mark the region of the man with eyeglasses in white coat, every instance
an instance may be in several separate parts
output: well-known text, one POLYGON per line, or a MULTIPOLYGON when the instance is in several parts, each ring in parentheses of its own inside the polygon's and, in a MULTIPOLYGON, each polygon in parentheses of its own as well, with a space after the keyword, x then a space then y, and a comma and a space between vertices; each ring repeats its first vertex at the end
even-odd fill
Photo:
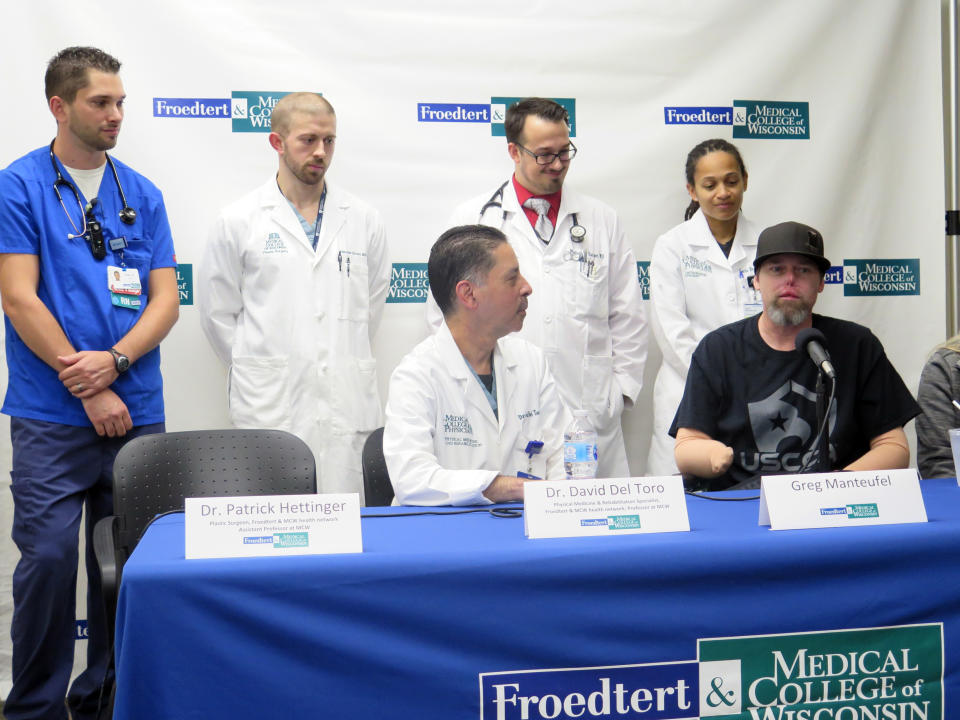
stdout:
MULTIPOLYGON (((635 257, 615 211, 602 202, 564 186, 564 180, 577 150, 570 138, 568 113, 562 105, 545 98, 528 98, 509 106, 504 123, 508 152, 514 164, 513 176, 497 188, 457 207, 448 225, 475 223, 493 226, 505 233, 518 258, 522 272, 538 292, 530 301, 527 320, 520 335, 543 350, 567 408, 586 410, 598 437, 598 477, 630 477, 621 423, 622 410, 638 399, 647 352, 648 334, 635 257)), ((441 320, 435 301, 427 300, 427 317, 431 327, 439 327, 441 320)))

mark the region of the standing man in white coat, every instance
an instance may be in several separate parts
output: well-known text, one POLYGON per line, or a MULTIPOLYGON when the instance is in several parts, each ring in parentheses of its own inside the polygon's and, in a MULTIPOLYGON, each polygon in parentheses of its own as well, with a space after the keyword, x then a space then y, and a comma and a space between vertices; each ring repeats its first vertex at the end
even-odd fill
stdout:
POLYGON ((312 93, 293 93, 282 98, 273 109, 269 141, 279 158, 278 174, 258 189, 223 210, 211 234, 199 273, 197 290, 202 326, 217 355, 229 366, 229 407, 231 420, 236 427, 284 429, 298 435, 310 446, 316 457, 320 492, 362 492, 361 453, 366 436, 382 422, 371 344, 388 290, 390 267, 380 215, 368 205, 326 180, 336 142, 336 116, 327 99, 312 93))
MULTIPOLYGON (((564 179, 577 149, 570 140, 567 111, 550 99, 528 98, 509 107, 504 124, 508 152, 515 166, 513 176, 492 192, 487 192, 457 208, 449 224, 480 223, 502 229, 518 256, 521 270, 537 290, 521 335, 542 349, 558 384, 562 399, 570 409, 586 409, 599 436, 598 477, 630 477, 620 419, 624 406, 633 404, 640 392, 647 351, 647 329, 635 258, 615 211, 604 203, 564 187, 564 179)), ((439 311, 428 299, 428 320, 435 328, 440 324, 439 311)))
POLYGON ((398 504, 412 505, 472 505, 521 500, 526 479, 563 479, 563 429, 570 419, 543 355, 535 346, 511 334, 522 328, 532 290, 520 271, 517 257, 502 231, 479 225, 452 227, 437 240, 429 254, 428 273, 431 291, 443 314, 443 325, 403 359, 391 377, 383 444, 384 455, 398 504))

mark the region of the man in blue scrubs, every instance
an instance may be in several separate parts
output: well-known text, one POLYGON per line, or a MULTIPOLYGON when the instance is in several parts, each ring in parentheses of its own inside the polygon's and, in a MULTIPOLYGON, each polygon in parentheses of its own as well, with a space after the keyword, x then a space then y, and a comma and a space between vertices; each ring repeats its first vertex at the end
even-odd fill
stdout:
POLYGON ((118 74, 120 63, 98 49, 74 47, 62 51, 49 62, 45 79, 48 106, 58 125, 52 145, 32 151, 0 172, 0 295, 4 312, 9 385, 2 411, 11 416, 14 513, 12 536, 22 554, 13 576, 13 686, 3 708, 7 720, 67 718, 66 696, 73 718, 95 718, 100 688, 108 671, 109 649, 91 537, 94 524, 112 511, 112 465, 118 449, 132 437, 165 430, 158 344, 178 319, 178 302, 174 249, 161 193, 148 180, 106 154, 116 144, 123 117, 124 90, 118 74), (88 641, 88 667, 67 692, 73 658, 79 522, 86 506, 88 641))

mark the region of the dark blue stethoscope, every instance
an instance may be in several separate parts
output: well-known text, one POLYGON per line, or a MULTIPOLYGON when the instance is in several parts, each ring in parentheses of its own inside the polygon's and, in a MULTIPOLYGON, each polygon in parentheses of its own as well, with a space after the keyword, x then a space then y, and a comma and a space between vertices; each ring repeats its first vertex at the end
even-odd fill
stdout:
MULTIPOLYGON (((501 222, 505 221, 507 214, 505 210, 502 210, 502 205, 505 188, 510 181, 508 180, 501 185, 481 208, 478 218, 478 224, 482 224, 483 217, 487 211, 492 208, 500 208, 502 211, 502 217, 501 222)), ((582 243, 586 235, 586 230, 578 223, 578 213, 572 213, 573 224, 570 230, 570 238, 573 243, 582 243)))
MULTIPOLYGON (((88 219, 80 200, 79 192, 75 186, 63 176, 59 169, 53 150, 55 141, 51 141, 49 151, 51 163, 56 175, 53 186, 61 206, 77 234, 67 236, 71 238, 87 237, 88 231, 88 219), (61 185, 67 187, 74 195, 79 208, 83 224, 83 231, 79 230, 66 208, 60 190, 61 185)), ((138 214, 135 209, 131 208, 128 204, 114 164, 109 155, 105 154, 107 163, 111 171, 118 189, 121 201, 123 206, 119 213, 120 220, 127 225, 134 225, 138 214)), ((92 199, 89 207, 91 214, 96 199, 92 199)), ((96 259, 102 259, 105 255, 105 248, 103 254, 96 259)), ((99 222, 97 228, 94 232, 99 232, 99 222)))

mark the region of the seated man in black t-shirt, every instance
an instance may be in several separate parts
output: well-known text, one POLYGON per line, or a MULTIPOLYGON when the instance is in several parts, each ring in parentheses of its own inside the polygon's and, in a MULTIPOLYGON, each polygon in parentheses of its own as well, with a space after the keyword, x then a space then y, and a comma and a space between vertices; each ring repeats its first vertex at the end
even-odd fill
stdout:
POLYGON ((824 257, 822 236, 815 229, 790 221, 763 230, 759 238, 754 283, 764 302, 761 314, 722 327, 705 336, 695 351, 687 377, 684 394, 669 434, 676 438, 675 458, 689 488, 718 490, 749 482, 758 476, 797 472, 812 472, 816 468, 863 470, 904 468, 909 464, 909 450, 903 426, 921 411, 886 355, 878 339, 865 326, 811 313, 824 284, 824 276, 831 263, 824 257), (816 450, 810 451, 817 435, 816 389, 819 370, 806 353, 795 348, 796 335, 810 326, 823 332, 836 374, 836 393, 827 413, 829 462, 821 464, 816 450))

